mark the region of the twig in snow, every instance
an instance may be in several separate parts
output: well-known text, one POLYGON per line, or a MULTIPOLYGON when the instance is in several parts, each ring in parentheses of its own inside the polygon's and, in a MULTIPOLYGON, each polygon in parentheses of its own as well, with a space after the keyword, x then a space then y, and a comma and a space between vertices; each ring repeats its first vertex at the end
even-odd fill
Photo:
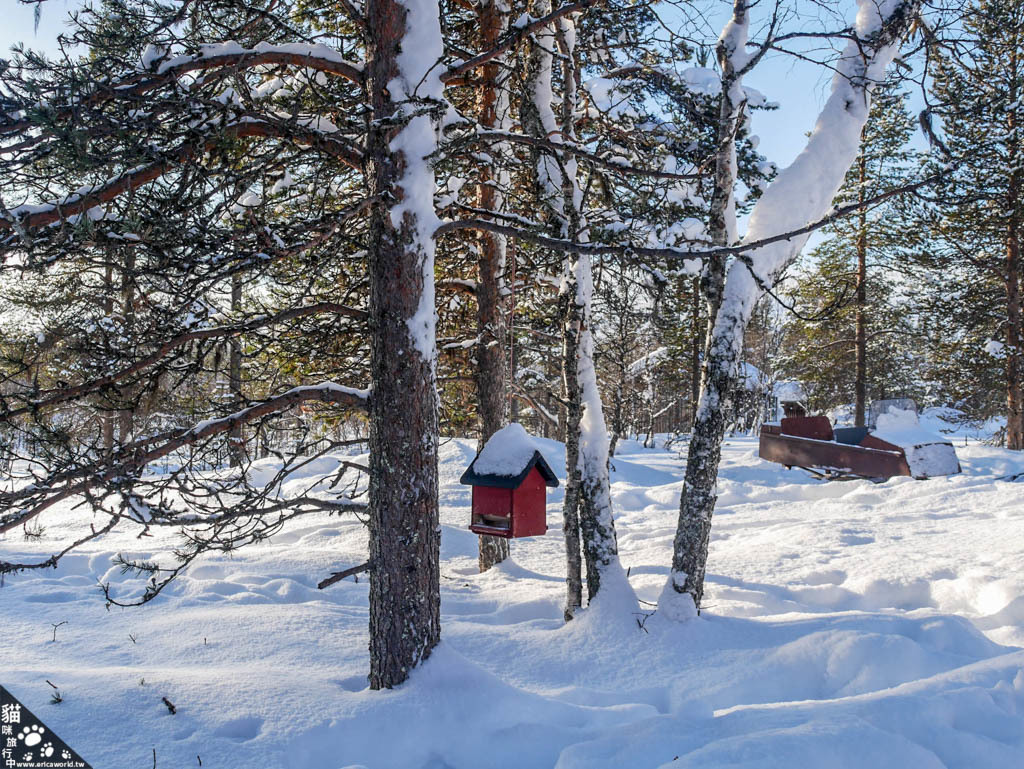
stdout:
POLYGON ((176 714, 176 706, 166 697, 162 697, 162 701, 172 715, 176 714))
POLYGON ((56 636, 57 628, 63 625, 68 624, 67 620, 57 623, 51 623, 53 630, 52 642, 56 643, 56 636))
POLYGON ((645 624, 648 618, 656 612, 633 612, 634 615, 640 629, 649 634, 649 631, 646 630, 645 624), (642 615, 643 619, 639 619, 642 615))

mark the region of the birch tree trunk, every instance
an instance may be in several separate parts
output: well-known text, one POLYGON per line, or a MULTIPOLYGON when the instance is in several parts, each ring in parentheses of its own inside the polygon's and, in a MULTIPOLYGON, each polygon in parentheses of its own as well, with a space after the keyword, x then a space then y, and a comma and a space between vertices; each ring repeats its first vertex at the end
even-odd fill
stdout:
MULTIPOLYGON (((565 617, 568 621, 582 604, 582 566, 579 513, 580 474, 579 467, 579 436, 573 426, 578 424, 581 407, 575 366, 567 367, 564 362, 577 356, 579 318, 573 302, 574 296, 567 284, 572 278, 563 261, 563 284, 559 293, 559 306, 562 331, 562 373, 564 409, 559 415, 565 418, 566 476, 563 500, 563 532, 567 564, 565 617)), ((552 108, 553 95, 552 68, 556 39, 553 25, 547 25, 535 33, 529 56, 524 100, 521 106, 520 117, 524 132, 532 136, 556 142, 560 132, 552 108)), ((549 152, 536 150, 533 154, 536 177, 536 193, 552 234, 561 237, 569 236, 570 224, 566 215, 564 185, 566 181, 560 158, 549 152)), ((551 11, 551 0, 535 0, 532 13, 536 17, 543 17, 551 11)))
POLYGON ((440 105, 441 87, 436 72, 427 72, 442 55, 438 5, 427 0, 367 0, 366 14, 369 37, 367 83, 371 105, 366 160, 371 197, 369 265, 370 291, 371 365, 369 492, 370 520, 370 685, 372 689, 390 688, 405 680, 412 668, 427 658, 440 639, 439 534, 437 491, 438 412, 434 307, 433 238, 436 220, 433 210, 434 175, 425 158, 436 148, 437 137, 432 117, 423 110, 433 101, 440 105))
MULTIPOLYGON (((734 188, 737 174, 736 139, 744 98, 742 79, 749 22, 748 7, 749 0, 734 0, 732 18, 720 37, 716 47, 716 54, 722 75, 719 115, 716 131, 715 172, 709 211, 708 231, 713 246, 730 246, 737 238, 734 188)), ((700 288, 708 307, 708 320, 705 353, 721 301, 726 271, 726 258, 720 257, 711 260, 702 272, 700 288)))
MULTIPOLYGON (((688 455, 670 575, 659 600, 659 611, 676 620, 695 615, 701 605, 725 420, 726 399, 737 383, 745 330, 765 286, 771 286, 802 249, 807 236, 799 236, 751 251, 730 265, 707 348, 702 392, 688 455)), ((804 149, 798 158, 774 180, 754 208, 745 240, 749 242, 796 229, 826 213, 832 201, 859 150, 861 133, 868 117, 871 90, 880 82, 919 6, 919 0, 903 0, 887 7, 888 16, 881 18, 878 5, 869 0, 860 0, 855 30, 857 38, 849 43, 838 61, 831 94, 804 149)), ((745 39, 745 22, 739 30, 733 18, 722 38, 745 39)))
MULTIPOLYGON (((476 376, 477 406, 480 429, 479 451, 493 434, 508 423, 508 386, 505 354, 508 341, 508 331, 505 320, 506 307, 504 278, 508 243, 503 235, 480 232, 478 245, 477 316, 476 376)), ((483 67, 478 102, 480 125, 486 129, 508 129, 510 122, 506 56, 499 56, 483 67)), ((499 162, 495 167, 481 167, 477 202, 479 209, 487 211, 504 210, 504 192, 508 184, 508 174, 499 162)), ((508 29, 508 11, 502 0, 486 0, 478 6, 482 50, 493 48, 508 29)), ((478 562, 480 571, 484 572, 509 556, 509 541, 504 538, 482 535, 479 539, 478 562)), ((505 147, 497 142, 492 148, 491 153, 499 156, 505 147)))
MULTIPOLYGON (((567 476, 571 467, 578 486, 579 520, 586 568, 588 603, 592 603, 602 590, 613 591, 635 608, 636 600, 619 562, 610 493, 609 462, 609 438, 597 381, 592 330, 593 279, 589 254, 573 254, 565 262, 563 279, 565 346, 563 360, 567 397, 571 407, 567 410, 567 476)), ((580 85, 580 71, 576 46, 577 32, 574 21, 568 16, 558 20, 560 33, 558 39, 562 55, 563 93, 560 131, 549 131, 549 136, 556 142, 576 143, 575 123, 580 85)), ((561 208, 565 234, 577 242, 589 243, 589 229, 583 209, 583 191, 580 187, 575 157, 565 154, 557 157, 562 193, 561 208)))
POLYGON ((694 277, 692 281, 691 325, 693 337, 691 341, 690 360, 691 365, 690 378, 690 428, 695 419, 700 395, 701 368, 700 324, 700 277, 694 277))

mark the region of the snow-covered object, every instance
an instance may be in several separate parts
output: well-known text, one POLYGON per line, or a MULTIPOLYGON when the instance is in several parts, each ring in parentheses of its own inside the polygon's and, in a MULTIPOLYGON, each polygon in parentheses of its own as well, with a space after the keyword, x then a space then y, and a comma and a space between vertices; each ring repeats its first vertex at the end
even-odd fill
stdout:
POLYGON ((660 347, 643 356, 629 365, 627 369, 629 376, 636 377, 647 374, 661 363, 667 359, 670 351, 667 347, 660 347))
POLYGON ((801 383, 796 381, 783 381, 781 382, 776 382, 773 388, 773 395, 781 402, 806 402, 806 394, 801 383))
POLYGON ((1001 359, 1005 357, 1005 345, 1001 342, 997 340, 990 340, 985 343, 983 348, 986 353, 994 358, 1001 359))
POLYGON ((953 445, 943 438, 921 428, 917 416, 912 410, 894 409, 878 416, 877 424, 871 435, 903 449, 912 475, 916 478, 926 478, 945 475, 952 475, 961 471, 953 445))
MULTIPOLYGON (((830 95, 802 152, 765 190, 752 212, 746 234, 741 242, 746 252, 728 267, 721 303, 707 347, 705 383, 696 415, 688 457, 689 484, 681 503, 680 521, 674 546, 672 580, 681 569, 680 562, 691 559, 702 571, 706 558, 706 527, 717 501, 712 490, 724 428, 722 410, 730 388, 734 385, 743 352, 744 334, 759 299, 799 254, 807 240, 807 234, 782 237, 822 218, 830 210, 833 200, 859 150, 862 131, 869 114, 872 88, 884 79, 887 68, 897 53, 901 39, 922 0, 887 0, 882 5, 872 0, 859 0, 854 34, 837 61, 830 95)), ((741 43, 746 43, 747 3, 736 4, 735 20, 726 24, 721 40, 735 69, 744 62, 741 43)), ((699 586, 704 576, 701 570, 694 581, 699 586)), ((734 221, 727 207, 727 225, 734 221)))
POLYGON ((146 45, 141 56, 140 65, 143 70, 150 70, 155 62, 167 55, 168 51, 166 47, 150 43, 146 45))
POLYGON ((679 622, 697 617, 698 613, 692 595, 676 588, 677 584, 681 589, 685 584, 685 574, 676 572, 672 574, 669 580, 665 583, 657 603, 658 612, 672 621, 679 622))
POLYGON ((533 460, 536 454, 540 452, 540 446, 519 423, 511 423, 493 434, 473 463, 473 469, 479 475, 518 476, 533 460))

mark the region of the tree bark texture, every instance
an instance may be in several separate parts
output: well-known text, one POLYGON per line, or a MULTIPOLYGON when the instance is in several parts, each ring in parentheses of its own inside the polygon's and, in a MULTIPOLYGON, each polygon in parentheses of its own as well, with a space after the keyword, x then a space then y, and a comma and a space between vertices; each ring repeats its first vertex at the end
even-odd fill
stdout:
MULTIPOLYGON (((134 248, 124 249, 123 258, 124 270, 122 275, 121 298, 125 329, 130 332, 135 323, 135 305, 136 299, 132 276, 135 269, 136 255, 134 248)), ((125 393, 122 397, 130 403, 129 407, 119 410, 118 416, 119 430, 119 439, 122 444, 126 444, 133 438, 136 421, 145 419, 145 410, 142 404, 135 399, 139 387, 125 388, 125 393)))
MULTIPOLYGON (((427 658, 440 639, 439 534, 437 491, 438 411, 435 355, 411 326, 426 296, 433 300, 432 254, 432 244, 423 238, 415 207, 398 208, 418 191, 401 186, 409 164, 420 161, 392 148, 399 132, 423 130, 422 117, 412 117, 399 129, 392 128, 396 113, 416 106, 396 103, 396 82, 401 81, 398 57, 406 31, 408 8, 394 0, 368 0, 366 12, 369 35, 367 79, 371 110, 368 116, 367 171, 371 197, 369 259, 372 393, 370 400, 369 462, 370 558, 372 565, 369 594, 370 684, 372 689, 390 688, 405 680, 412 668, 427 658)), ((412 92, 416 84, 401 83, 412 92)))
MULTIPOLYGON (((708 232, 713 246, 729 246, 737 237, 734 188, 737 174, 736 140, 744 97, 741 74, 734 68, 732 51, 726 39, 722 37, 716 47, 716 55, 722 74, 721 94, 718 119, 716 127, 714 181, 709 209, 708 232)), ((701 290, 708 307, 706 348, 721 301, 726 271, 726 257, 720 257, 710 261, 701 274, 701 290)), ((739 25, 746 24, 748 0, 733 0, 733 21, 739 25)))
MULTIPOLYGON (((99 400, 100 404, 101 437, 102 445, 105 455, 110 456, 113 452, 115 440, 115 414, 108 408, 102 408, 106 404, 107 398, 101 396, 99 400)), ((104 310, 108 317, 113 317, 115 306, 113 278, 113 261, 117 249, 108 248, 107 255, 108 262, 104 272, 104 310)))
MULTIPOLYGON (((611 577, 626 582, 619 563, 610 494, 608 433, 597 381, 591 318, 594 288, 591 263, 589 254, 576 254, 567 261, 564 289, 568 297, 564 327, 571 336, 573 350, 570 355, 568 343, 562 365, 567 371, 566 381, 568 397, 573 404, 567 426, 568 440, 576 443, 576 459, 570 464, 567 452, 567 466, 579 474, 579 521, 586 569, 588 602, 593 602, 606 578, 611 577), (569 389, 570 380, 574 382, 574 389, 569 389)), ((563 141, 576 142, 575 123, 581 78, 574 22, 567 19, 560 22, 559 46, 563 55, 564 84, 561 123, 563 141)), ((576 158, 566 156, 559 159, 562 179, 563 205, 569 232, 577 242, 589 241, 588 223, 582 209, 583 193, 578 184, 576 158)))
POLYGON ((690 355, 691 370, 690 375, 690 413, 691 429, 696 417, 700 394, 701 372, 701 345, 700 322, 700 277, 694 277, 692 281, 692 292, 693 292, 691 309, 692 335, 690 355))
MULTIPOLYGON (((476 292, 477 303, 476 390, 480 437, 479 450, 493 434, 507 424, 509 407, 506 362, 508 331, 505 319, 506 304, 504 276, 508 249, 505 237, 495 233, 480 232, 477 248, 478 278, 476 292)), ((508 118, 509 106, 505 57, 500 55, 482 68, 478 102, 480 124, 485 128, 504 128, 508 118)), ((508 29, 508 14, 503 3, 493 0, 488 0, 478 6, 482 50, 488 50, 494 47, 508 29)), ((484 164, 480 169, 477 204, 481 210, 499 211, 504 209, 504 190, 507 174, 484 164)), ((481 573, 509 557, 509 541, 504 538, 480 535, 478 547, 478 562, 481 573)), ((491 153, 501 154, 503 147, 496 143, 491 153)))
MULTIPOLYGON (((1006 382, 1007 426, 1006 447, 1013 450, 1024 450, 1024 394, 1022 390, 1022 371, 1021 336, 1020 244, 1021 172, 1019 166, 1021 161, 1018 135, 1017 108, 1009 110, 1006 136, 1010 137, 1007 148, 1007 157, 1010 173, 1007 194, 1007 209, 1010 213, 1006 234, 1006 258, 1005 285, 1007 301, 1006 346, 1006 382)), ((1019 63, 1015 45, 1009 60, 1009 82, 1016 85, 1019 63)), ((1012 91, 1007 98, 1016 103, 1017 94, 1012 91)))
MULTIPOLYGON (((568 621, 582 604, 582 563, 579 516, 580 473, 579 468, 579 434, 572 426, 578 423, 582 408, 575 365, 567 366, 566 361, 575 359, 578 346, 579 330, 573 319, 575 294, 565 285, 559 295, 559 314, 562 331, 561 375, 564 407, 560 411, 559 431, 566 447, 566 477, 563 500, 563 535, 566 553, 566 602, 564 614, 568 621)), ((523 101, 521 107, 521 121, 525 134, 553 141, 561 139, 551 105, 552 91, 551 84, 553 56, 557 43, 552 25, 547 25, 537 32, 530 50, 523 101)), ((552 153, 534 147, 532 154, 538 198, 542 203, 551 235, 566 238, 571 230, 564 206, 566 177, 561 159, 552 153)), ((535 0, 532 14, 540 19, 551 11, 550 0, 535 0)), ((563 263, 563 272, 568 280, 567 261, 563 263)))
POLYGON ((582 568, 580 523, 581 481, 579 429, 583 408, 576 364, 580 339, 581 315, 576 300, 575 281, 567 276, 563 292, 559 296, 563 344, 562 351, 562 373, 566 420, 565 450, 566 454, 566 478, 563 502, 563 530, 567 560, 567 597, 565 611, 566 620, 571 619, 573 614, 582 604, 582 568))
POLYGON ((1006 374, 1007 431, 1006 438, 1007 448, 1014 450, 1024 449, 1024 417, 1022 399, 1021 372, 1021 317, 1020 274, 1020 244, 1016 232, 1011 229, 1007 236, 1005 286, 1007 302, 1006 343, 1007 347, 1005 368, 1006 374))
MULTIPOLYGON (((701 368, 701 397, 696 408, 689 446, 684 488, 681 495, 679 520, 673 546, 672 573, 684 577, 683 585, 674 577, 677 591, 689 593, 698 609, 702 598, 712 514, 717 497, 715 493, 722 438, 725 429, 726 405, 736 381, 734 370, 739 361, 721 361, 719 351, 713 347, 726 278, 726 259, 719 258, 707 265, 701 277, 700 288, 708 308, 703 364, 701 368)), ((736 138, 743 97, 741 74, 734 67, 733 51, 723 35, 715 52, 722 72, 722 86, 716 137, 715 172, 709 216, 709 235, 714 246, 727 246, 736 236, 734 187, 737 173, 736 138)), ((735 0, 733 7, 733 24, 745 26, 748 18, 747 0, 735 0)))
POLYGON ((862 206, 858 215, 857 261, 855 332, 856 361, 855 366, 855 425, 860 427, 865 425, 866 402, 867 356, 866 310, 867 300, 867 267, 866 263, 867 247, 867 211, 863 206, 865 201, 867 176, 865 155, 862 150, 858 162, 859 178, 858 203, 862 206))
MULTIPOLYGON (((581 602, 579 554, 581 534, 588 579, 588 597, 593 601, 603 581, 613 572, 620 572, 611 507, 608 472, 608 438, 593 362, 593 338, 589 327, 593 288, 590 257, 585 253, 565 257, 560 300, 563 341, 562 369, 566 404, 566 484, 563 514, 567 555, 567 618, 581 602)), ((565 18, 558 22, 558 34, 550 27, 538 35, 531 51, 522 117, 525 133, 556 143, 575 142, 575 120, 580 79, 574 22, 565 18), (559 48, 563 85, 559 120, 555 118, 551 103, 552 51, 555 45, 559 48)), ((578 183, 576 157, 558 150, 536 154, 538 191, 545 202, 552 234, 582 242, 588 241, 588 226, 582 210, 583 193, 578 183)), ((541 17, 550 11, 549 0, 539 0, 534 7, 534 15, 541 17)))

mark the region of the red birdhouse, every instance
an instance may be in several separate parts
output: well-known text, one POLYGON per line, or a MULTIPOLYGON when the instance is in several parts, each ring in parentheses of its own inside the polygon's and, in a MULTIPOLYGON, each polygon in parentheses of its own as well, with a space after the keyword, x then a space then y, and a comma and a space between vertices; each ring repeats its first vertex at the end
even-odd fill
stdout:
POLYGON ((493 435, 459 480, 463 484, 473 486, 470 530, 476 533, 506 538, 516 538, 542 535, 546 533, 546 487, 558 487, 557 478, 528 434, 518 423, 512 423, 493 435))

